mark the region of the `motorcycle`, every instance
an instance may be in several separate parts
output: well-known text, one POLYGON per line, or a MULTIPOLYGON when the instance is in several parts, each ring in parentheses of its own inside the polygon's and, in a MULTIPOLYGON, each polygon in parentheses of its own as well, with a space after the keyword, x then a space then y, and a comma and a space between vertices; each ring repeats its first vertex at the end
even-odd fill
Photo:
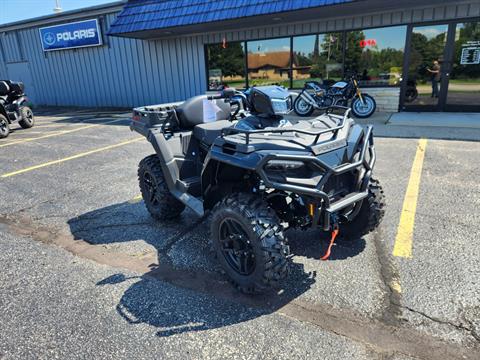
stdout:
POLYGON ((330 87, 315 81, 310 81, 306 82, 301 92, 294 101, 294 110, 297 115, 303 117, 310 116, 314 110, 324 110, 332 106, 350 106, 354 115, 358 118, 368 118, 376 111, 376 103, 373 97, 360 91, 355 75, 351 75, 347 81, 340 81, 335 83, 330 87))
POLYGON ((407 81, 405 93, 405 102, 410 103, 416 100, 418 96, 417 84, 416 79, 411 79, 407 81))
POLYGON ((25 129, 33 127, 34 123, 34 116, 31 108, 27 106, 28 100, 24 92, 24 84, 21 82, 14 82, 6 80, 0 80, 0 138, 7 138, 10 132, 10 124, 17 121, 20 126, 25 129))

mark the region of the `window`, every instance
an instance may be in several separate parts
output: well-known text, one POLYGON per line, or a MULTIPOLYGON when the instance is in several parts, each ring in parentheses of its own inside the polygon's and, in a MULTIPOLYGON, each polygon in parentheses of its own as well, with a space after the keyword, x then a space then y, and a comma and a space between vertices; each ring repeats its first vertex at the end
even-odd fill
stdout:
POLYGON ((258 85, 263 85, 278 84, 286 87, 290 87, 290 38, 283 38, 279 39, 275 39, 247 42, 248 56, 247 54, 248 74, 248 82, 249 86, 258 85))
POLYGON ((395 27, 381 28, 366 30, 362 30, 346 32, 345 72, 355 72, 358 76, 360 85, 381 86, 399 86, 402 73, 403 60, 406 35, 406 26, 399 26, 395 27))
POLYGON ((292 68, 293 88, 302 88, 306 80, 324 81, 329 82, 341 80, 343 73, 343 48, 342 33, 332 33, 330 34, 323 34, 295 37, 293 39, 293 55, 292 68))
POLYGON ((238 88, 244 88, 248 86, 278 84, 286 87, 301 88, 308 79, 330 84, 344 78, 344 71, 357 73, 361 86, 400 86, 402 73, 407 26, 401 26, 381 28, 271 39, 207 45, 208 90, 216 90, 223 85, 238 88))
POLYGON ((240 42, 231 42, 233 43, 215 44, 207 45, 208 69, 208 90, 216 90, 222 85, 226 85, 237 88, 246 88, 245 69, 245 56, 244 43, 240 42))

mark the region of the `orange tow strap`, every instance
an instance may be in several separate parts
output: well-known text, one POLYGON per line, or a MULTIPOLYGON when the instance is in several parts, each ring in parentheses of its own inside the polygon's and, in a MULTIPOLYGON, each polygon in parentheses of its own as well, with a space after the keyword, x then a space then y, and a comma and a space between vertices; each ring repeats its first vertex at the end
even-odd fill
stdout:
POLYGON ((330 243, 326 252, 324 256, 320 258, 322 259, 320 260, 326 260, 330 257, 331 251, 331 249, 339 232, 339 230, 338 226, 335 226, 332 232, 330 243))

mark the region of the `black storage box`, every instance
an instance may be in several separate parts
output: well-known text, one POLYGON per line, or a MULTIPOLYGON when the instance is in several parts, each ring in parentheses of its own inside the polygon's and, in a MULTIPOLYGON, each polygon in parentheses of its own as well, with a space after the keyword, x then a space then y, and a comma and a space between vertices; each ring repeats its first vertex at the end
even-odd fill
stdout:
POLYGON ((10 84, 10 88, 12 92, 20 94, 24 92, 24 86, 23 82, 11 82, 10 84))

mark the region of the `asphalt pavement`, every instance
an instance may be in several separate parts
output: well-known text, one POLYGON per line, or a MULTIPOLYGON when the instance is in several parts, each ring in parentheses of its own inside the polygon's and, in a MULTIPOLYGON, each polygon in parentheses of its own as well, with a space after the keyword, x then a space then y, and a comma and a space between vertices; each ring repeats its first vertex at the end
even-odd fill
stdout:
MULTIPOLYGON (((211 250, 207 219, 201 219, 188 209, 176 221, 156 222, 150 217, 140 198, 136 173, 139 161, 153 152, 148 142, 128 129, 129 113, 90 110, 74 111, 49 109, 38 115, 36 127, 28 130, 16 129, 9 138, 0 140, 0 260, 3 270, 0 274, 0 359, 41 358, 238 359, 480 359, 480 224, 479 217, 480 193, 478 184, 480 145, 470 134, 469 141, 448 140, 452 129, 422 129, 416 137, 414 129, 378 124, 376 176, 384 187, 387 205, 385 220, 376 232, 350 243, 338 242, 329 261, 319 260, 327 248, 327 240, 317 231, 288 231, 288 236, 294 256, 292 270, 281 291, 253 297, 238 294, 227 282, 211 250), (413 229, 407 246, 411 256, 393 255, 400 231, 410 225, 413 229), (415 197, 414 223, 402 223, 410 210, 404 195, 413 189, 415 197), (423 156, 416 189, 412 167, 420 152, 423 156), (419 137, 427 138, 425 148, 419 147, 419 137)), ((454 138, 463 135, 464 129, 459 129, 454 138)))

